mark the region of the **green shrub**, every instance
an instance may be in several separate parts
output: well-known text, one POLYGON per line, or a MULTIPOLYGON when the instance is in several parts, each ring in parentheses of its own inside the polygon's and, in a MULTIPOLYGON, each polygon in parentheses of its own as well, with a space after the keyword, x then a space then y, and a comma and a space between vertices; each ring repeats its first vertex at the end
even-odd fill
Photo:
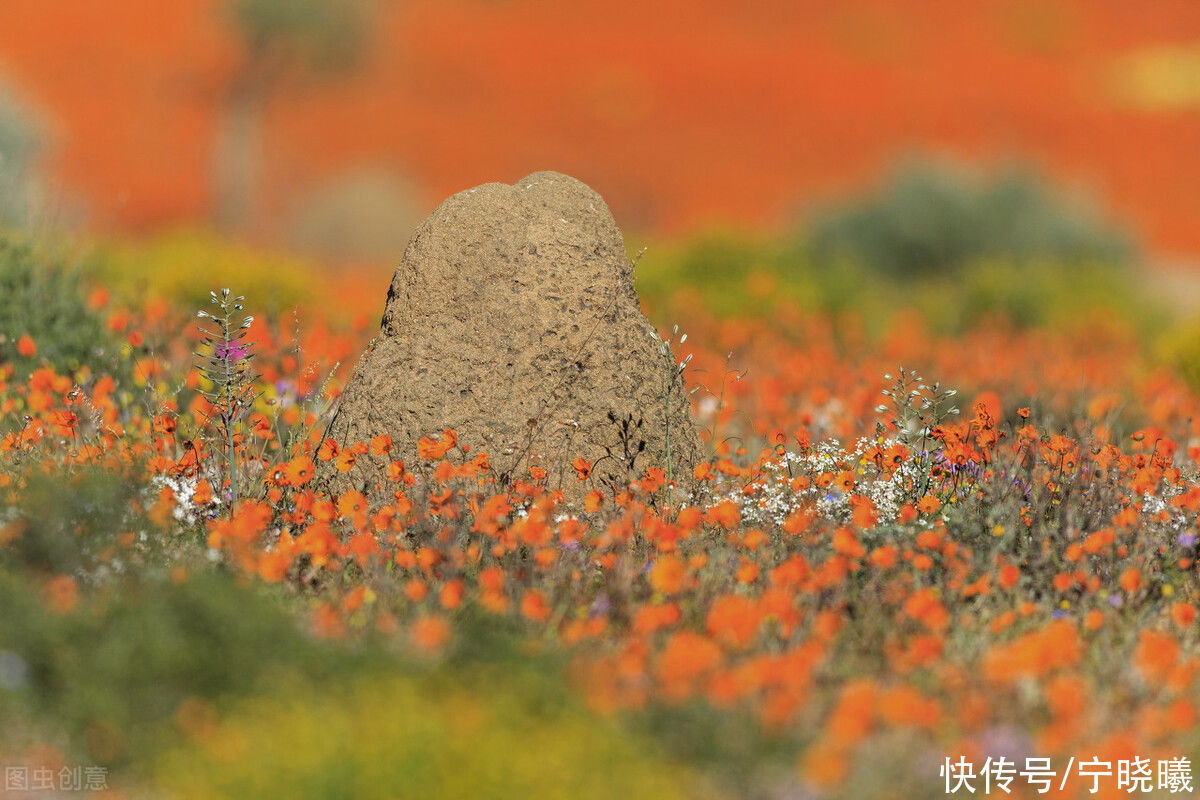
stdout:
POLYGON ((699 309, 722 318, 770 315, 781 302, 835 317, 851 316, 863 322, 869 334, 882 333, 897 310, 916 308, 935 333, 956 334, 1000 316, 1018 327, 1060 326, 1101 313, 1153 334, 1165 318, 1138 287, 1136 271, 1111 262, 999 258, 979 259, 962 266, 952 281, 940 274, 924 273, 907 277, 873 271, 853 259, 821 262, 804 242, 725 232, 711 232, 671 245, 651 248, 634 272, 638 290, 650 317, 663 326, 685 321, 699 309))
POLYGON ((686 310, 698 294, 704 308, 717 316, 730 317, 763 314, 778 300, 792 301, 807 309, 839 313, 873 307, 882 301, 884 295, 855 264, 847 264, 841 269, 820 269, 804 249, 779 238, 761 237, 730 231, 709 231, 690 239, 660 247, 654 246, 639 263, 634 273, 638 291, 650 314, 663 324, 677 321, 663 316, 686 310))
POLYGON ((21 713, 61 725, 78 750, 106 765, 117 766, 150 756, 173 731, 171 723, 183 700, 196 699, 211 703, 227 695, 243 695, 261 688, 270 677, 290 672, 313 676, 328 676, 337 651, 308 640, 275 603, 257 591, 237 585, 233 579, 205 571, 179 584, 163 579, 146 578, 113 582, 94 594, 86 594, 74 610, 62 616, 47 609, 33 583, 17 572, 0 569, 0 649, 22 666, 26 681, 14 691, 0 692, 0 717, 21 713))
POLYGON ((329 287, 317 266, 303 259, 259 250, 203 232, 174 231, 136 242, 114 241, 101 245, 87 267, 107 286, 111 287, 120 302, 134 302, 151 296, 187 308, 208 308, 213 287, 235 286, 269 314, 278 315, 300 304, 311 304, 323 297, 329 287))
POLYGON ((1060 264, 1086 262, 1125 263, 1133 253, 1127 235, 1112 230, 1098 215, 1051 192, 1035 172, 1017 167, 990 178, 978 178, 945 164, 914 162, 895 171, 879 192, 817 215, 811 227, 809 240, 817 260, 830 264, 848 258, 877 273, 894 276, 953 275, 981 260, 999 259, 1018 263, 1037 261, 1060 264))
POLYGON ((1150 296, 1138 291, 1135 273, 1112 265, 1098 262, 1049 263, 1041 261, 1019 262, 988 260, 973 264, 952 281, 929 278, 894 285, 892 296, 899 302, 917 307, 936 331, 955 333, 967 330, 986 318, 1001 318, 1020 328, 1067 327, 1078 321, 1090 321, 1099 316, 1131 326, 1147 335, 1157 332, 1166 319, 1150 296))
POLYGON ((298 685, 242 704, 212 731, 190 746, 173 750, 159 763, 159 785, 169 797, 230 798, 273 796, 319 800, 335 798, 548 798, 576 800, 624 797, 678 798, 699 796, 683 770, 655 753, 641 737, 632 737, 613 720, 598 718, 573 701, 548 706, 535 694, 515 687, 504 675, 491 674, 486 682, 402 674, 378 674, 338 683, 318 693, 298 685))
POLYGON ((101 314, 87 304, 87 289, 80 270, 49 254, 40 246, 25 238, 0 233, 0 340, 0 361, 12 362, 22 376, 46 361, 61 372, 73 372, 85 364, 97 371, 110 364, 118 354, 120 342, 109 331, 101 314), (25 335, 33 339, 38 352, 31 357, 20 355, 16 343, 25 335))
POLYGON ((1195 391, 1200 392, 1200 320, 1194 319, 1186 323, 1176 326, 1160 337, 1155 354, 1160 362, 1169 366, 1195 391))
POLYGON ((0 228, 26 226, 32 221, 37 199, 36 161, 41 149, 41 137, 32 113, 26 108, 4 87, 0 85, 0 228))
MULTIPOLYGON (((116 546, 119 533, 138 531, 146 535, 152 526, 137 510, 146 498, 146 487, 126 473, 106 472, 93 466, 73 473, 30 471, 21 478, 22 490, 3 500, 8 517, 14 520, 13 536, 0 551, 0 563, 48 574, 73 574, 96 570, 105 559, 102 555, 116 546)), ((152 550, 161 550, 155 537, 142 535, 136 548, 126 548, 122 556, 127 566, 142 565, 152 550)))
POLYGON ((503 624, 466 614, 455 644, 440 663, 406 660, 370 638, 343 643, 308 637, 270 594, 216 571, 201 570, 180 583, 144 572, 83 593, 72 611, 57 614, 43 601, 37 580, 0 565, 0 721, 27 720, 32 730, 60 732, 78 756, 114 769, 127 779, 150 780, 165 797, 469 797, 485 786, 489 797, 695 797, 693 777, 615 719, 602 719, 585 709, 563 679, 561 658, 529 652, 503 624))

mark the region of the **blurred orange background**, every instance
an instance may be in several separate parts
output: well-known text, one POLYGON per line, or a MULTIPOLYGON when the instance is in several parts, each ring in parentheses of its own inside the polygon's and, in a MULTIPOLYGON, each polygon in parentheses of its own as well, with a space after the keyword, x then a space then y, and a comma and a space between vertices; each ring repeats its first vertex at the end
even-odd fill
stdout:
MULTIPOLYGON (((363 171, 387 175, 386 186, 411 194, 414 220, 449 193, 488 180, 512 181, 535 169, 556 168, 589 182, 607 198, 623 227, 670 235, 718 223, 777 230, 817 199, 873 181, 900 156, 913 151, 945 154, 981 164, 1015 157, 1035 162, 1058 181, 1093 191, 1158 254, 1200 254, 1200 4, 1193 0, 1120 1, 990 0, 956 3, 783 0, 753 2, 589 0, 394 0, 380 3, 359 68, 342 75, 291 80, 272 92, 264 106, 261 174, 242 233, 280 242, 295 225, 302 200, 363 171)), ((209 222, 215 213, 214 150, 229 88, 246 61, 224 0, 5 0, 0 5, 0 82, 10 85, 42 121, 48 144, 41 161, 49 180, 92 230, 140 233, 166 226, 209 222)))

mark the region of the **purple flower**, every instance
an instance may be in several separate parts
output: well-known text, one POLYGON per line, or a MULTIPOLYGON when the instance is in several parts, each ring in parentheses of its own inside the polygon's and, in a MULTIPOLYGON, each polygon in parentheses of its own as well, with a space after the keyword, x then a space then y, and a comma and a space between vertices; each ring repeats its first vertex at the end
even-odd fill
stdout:
POLYGON ((1195 534, 1189 533, 1181 533, 1176 540, 1178 544, 1184 547, 1190 547, 1194 545, 1196 541, 1196 537, 1195 534))
POLYGON ((249 347, 240 343, 236 343, 228 344, 222 343, 217 345, 214 351, 215 357, 221 360, 228 361, 239 361, 248 357, 249 353, 249 347))
POLYGON ((601 594, 594 601, 590 609, 592 616, 600 616, 605 615, 611 610, 611 602, 606 594, 601 594))
POLYGON ((979 737, 981 751, 989 755, 999 757, 1005 757, 1018 763, 1023 763, 1026 757, 1032 754, 1034 748, 1033 743, 1023 731, 1013 726, 1005 725, 998 725, 983 730, 979 737))

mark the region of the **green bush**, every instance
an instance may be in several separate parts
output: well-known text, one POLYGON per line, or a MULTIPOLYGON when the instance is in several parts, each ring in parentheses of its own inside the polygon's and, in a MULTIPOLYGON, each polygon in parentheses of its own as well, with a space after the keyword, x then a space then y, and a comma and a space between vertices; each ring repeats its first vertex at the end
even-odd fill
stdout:
POLYGON ((12 362, 21 376, 43 363, 49 363, 61 372, 72 372, 85 365, 91 366, 97 372, 114 361, 119 351, 120 342, 108 329, 102 315, 87 304, 87 289, 80 270, 49 254, 41 247, 28 239, 0 232, 0 340, 0 361, 12 362), (37 348, 36 354, 31 357, 20 355, 16 343, 25 335, 32 338, 37 348))
POLYGON ((4 87, 0 85, 0 228, 27 226, 32 220, 37 200, 36 161, 41 149, 41 135, 31 113, 4 87))
POLYGON ((172 719, 186 699, 214 702, 228 695, 243 695, 262 688, 268 678, 289 672, 315 676, 329 676, 335 650, 317 647, 269 598, 216 573, 201 573, 180 584, 153 578, 115 582, 84 598, 70 614, 55 614, 44 605, 34 584, 20 573, 0 568, 0 648, 10 662, 22 665, 24 679, 0 694, 0 718, 21 713, 34 719, 46 719, 63 728, 77 750, 111 767, 145 759, 162 745, 161 738, 173 734, 172 719))
POLYGON ((635 269, 634 275, 639 294, 651 315, 664 325, 678 320, 663 317, 688 308, 696 294, 706 310, 722 318, 761 314, 777 301, 792 301, 807 309, 832 312, 860 311, 877 303, 883 294, 855 264, 848 264, 842 270, 821 269, 803 248, 779 238, 761 237, 733 231, 719 230, 704 233, 683 241, 651 248, 635 269))
POLYGON ((1200 392, 1200 320, 1194 319, 1170 329, 1160 337, 1155 354, 1160 362, 1170 367, 1195 391, 1200 392))
POLYGON ((200 309, 210 307, 210 291, 221 286, 236 286, 242 294, 254 298, 255 306, 272 315, 279 315, 299 305, 315 303, 328 294, 329 284, 316 265, 301 258, 259 250, 204 232, 176 230, 138 241, 113 241, 100 244, 87 265, 89 272, 111 289, 119 303, 134 304, 148 297, 165 300, 176 306, 200 309))
POLYGON ((1133 253, 1127 234, 1113 231, 1098 215, 1051 192, 1035 171, 1016 167, 990 178, 979 178, 945 164, 913 162, 895 171, 879 192, 817 215, 811 226, 809 240, 816 258, 827 264, 849 259, 877 273, 905 278, 926 275, 951 276, 982 260, 1001 260, 1019 263, 1037 261, 1064 264, 1086 262, 1125 263, 1133 253))
POLYGON ((151 783, 162 797, 472 797, 485 785, 489 797, 696 797, 694 778, 617 720, 599 718, 584 708, 563 679, 560 658, 530 653, 505 626, 466 614, 455 645, 440 663, 405 659, 370 637, 343 643, 308 637, 270 594, 221 573, 203 569, 179 583, 144 572, 85 591, 69 613, 51 611, 29 574, 0 567, 0 726, 24 719, 23 728, 61 735, 77 756, 114 769, 125 779, 151 783))
POLYGON ((325 800, 333 798, 558 798, 574 800, 626 797, 681 798, 698 796, 686 788, 684 771, 653 753, 640 738, 630 737, 614 721, 596 718, 574 702, 548 707, 524 691, 514 691, 500 675, 489 685, 442 681, 410 675, 374 675, 335 685, 318 694, 298 689, 246 702, 195 745, 173 751, 161 763, 157 776, 168 797, 233 798, 272 796, 325 800))
POLYGON ((940 274, 924 273, 909 277, 876 272, 850 258, 835 263, 821 262, 804 242, 726 232, 710 232, 673 245, 651 248, 635 269, 636 284, 649 316, 662 326, 685 322, 700 309, 721 318, 769 316, 779 303, 792 304, 804 310, 860 320, 870 334, 882 333, 897 310, 916 309, 935 333, 958 334, 990 318, 1001 317, 1019 327, 1060 326, 1101 313, 1150 334, 1160 328, 1164 317, 1137 287, 1135 270, 1108 262, 1002 258, 980 259, 963 266, 952 281, 940 274))
POLYGON ((0 551, 0 564, 27 569, 46 574, 72 574, 95 571, 106 559, 122 532, 140 532, 136 546, 125 547, 122 557, 127 566, 144 566, 148 556, 162 549, 157 537, 149 535, 152 525, 137 510, 146 499, 146 487, 126 473, 90 467, 73 472, 52 472, 30 471, 21 478, 22 489, 1 500, 13 522, 13 536, 0 551))

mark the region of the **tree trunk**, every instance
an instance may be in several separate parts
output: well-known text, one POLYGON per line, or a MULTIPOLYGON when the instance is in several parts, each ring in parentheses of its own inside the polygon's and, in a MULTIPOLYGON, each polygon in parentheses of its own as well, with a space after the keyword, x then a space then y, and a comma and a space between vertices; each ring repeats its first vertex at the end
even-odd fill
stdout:
POLYGON ((263 152, 263 123, 267 94, 261 66, 253 59, 231 85, 215 139, 213 155, 214 221, 218 229, 226 233, 241 234, 252 228, 257 221, 263 152))

